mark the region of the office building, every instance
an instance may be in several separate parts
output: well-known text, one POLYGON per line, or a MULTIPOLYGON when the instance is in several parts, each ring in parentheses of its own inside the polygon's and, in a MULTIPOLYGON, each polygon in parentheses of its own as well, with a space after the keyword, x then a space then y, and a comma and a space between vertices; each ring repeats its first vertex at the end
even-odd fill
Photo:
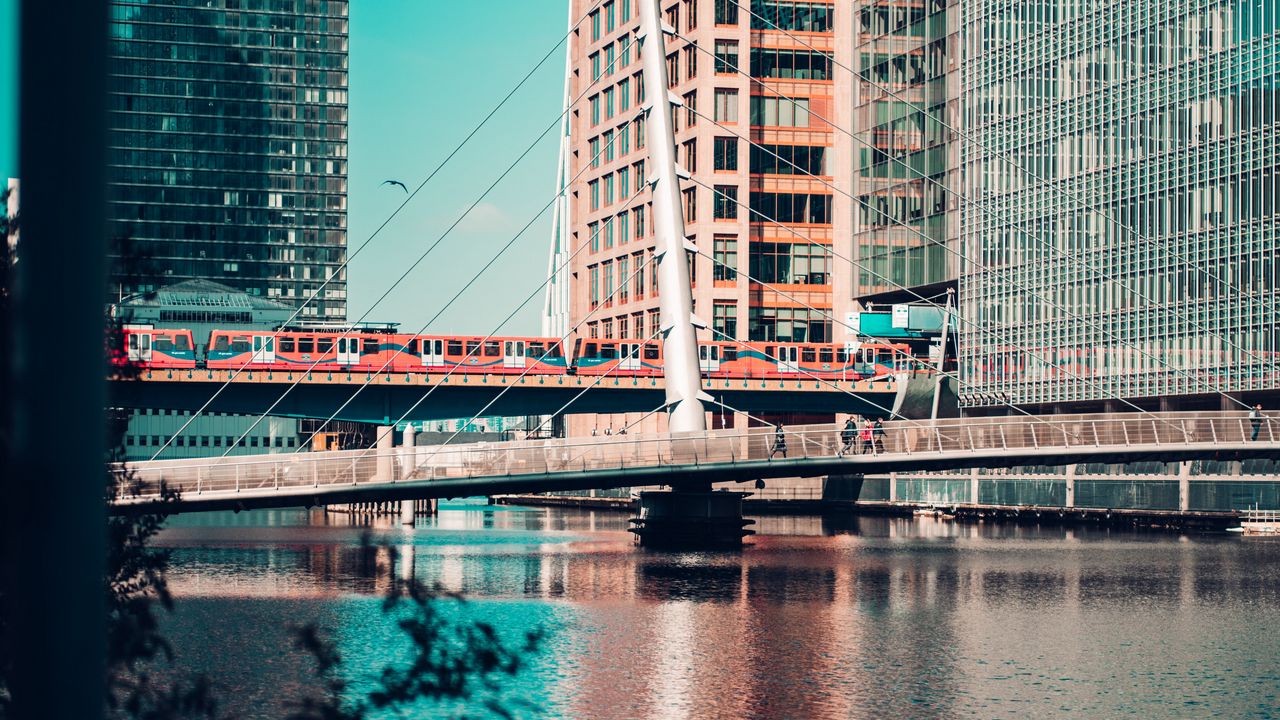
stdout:
POLYGON ((348 3, 344 0, 178 0, 163 3, 111 0, 110 192, 109 217, 114 259, 108 301, 192 279, 213 280, 249 294, 297 305, 319 290, 319 296, 302 311, 302 318, 340 321, 346 315, 346 274, 341 267, 346 253, 348 3))
POLYGON ((967 203, 962 208, 963 248, 968 259, 959 276, 962 313, 971 324, 961 328, 962 365, 968 385, 961 390, 961 404, 976 412, 1007 400, 1036 408, 1124 408, 1117 398, 1164 408, 1223 402, 1217 393, 1241 394, 1249 400, 1280 387, 1280 291, 1277 261, 1280 245, 1280 2, 1218 2, 1005 3, 992 0, 967 0, 962 6, 965 47, 962 99, 965 129, 978 141, 962 148, 967 203))

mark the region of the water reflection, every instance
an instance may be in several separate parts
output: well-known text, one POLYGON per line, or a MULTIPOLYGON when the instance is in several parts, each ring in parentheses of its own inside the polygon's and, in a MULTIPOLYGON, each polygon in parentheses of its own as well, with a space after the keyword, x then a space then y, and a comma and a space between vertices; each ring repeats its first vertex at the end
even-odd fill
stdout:
POLYGON ((375 610, 351 611, 353 599, 379 594, 396 575, 437 583, 503 609, 506 624, 522 628, 549 608, 556 616, 555 650, 526 682, 546 694, 550 715, 586 717, 807 717, 1109 715, 1141 711, 1167 715, 1243 715, 1279 701, 1280 670, 1280 543, 1219 536, 1178 536, 1121 531, 959 524, 930 518, 762 517, 756 527, 765 531, 740 552, 654 553, 633 546, 623 513, 449 505, 408 531, 387 519, 276 512, 182 519, 160 539, 175 550, 174 588, 177 595, 240 610, 255 598, 315 601, 321 608, 348 607, 338 616, 350 643, 371 654, 370 633, 381 632, 375 610))

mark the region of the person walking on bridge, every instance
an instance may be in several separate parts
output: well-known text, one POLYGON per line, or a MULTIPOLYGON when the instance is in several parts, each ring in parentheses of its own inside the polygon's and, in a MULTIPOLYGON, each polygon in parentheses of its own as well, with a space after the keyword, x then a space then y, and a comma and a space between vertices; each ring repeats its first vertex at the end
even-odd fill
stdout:
POLYGON ((784 459, 787 457, 787 447, 784 427, 782 423, 778 423, 776 426, 772 448, 768 458, 773 459, 774 454, 780 453, 784 459))
POLYGON ((884 442, 884 436, 885 432, 882 419, 877 418, 872 426, 873 444, 873 449, 878 453, 885 453, 884 442))
POLYGON ((1264 417, 1261 404, 1256 404, 1249 414, 1250 421, 1252 428, 1252 440, 1257 442, 1264 417))
POLYGON ((873 439, 872 420, 866 419, 860 432, 861 447, 860 454, 873 453, 873 439))
POLYGON ((840 433, 841 447, 837 454, 840 457, 847 453, 851 452, 857 435, 854 419, 852 417, 847 419, 845 424, 840 433))

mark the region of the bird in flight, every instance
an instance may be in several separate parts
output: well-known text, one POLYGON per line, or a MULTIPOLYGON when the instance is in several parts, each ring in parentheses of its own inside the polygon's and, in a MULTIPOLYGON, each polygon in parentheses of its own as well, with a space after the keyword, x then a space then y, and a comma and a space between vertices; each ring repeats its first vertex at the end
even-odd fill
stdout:
POLYGON ((408 193, 407 187, 402 182, 395 180, 385 180, 381 185, 388 185, 399 186, 407 195, 408 193))

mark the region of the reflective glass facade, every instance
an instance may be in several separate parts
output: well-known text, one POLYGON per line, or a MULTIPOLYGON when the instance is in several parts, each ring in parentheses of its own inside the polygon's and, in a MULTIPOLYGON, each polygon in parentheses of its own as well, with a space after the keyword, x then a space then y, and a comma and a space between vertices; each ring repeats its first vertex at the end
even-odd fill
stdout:
POLYGON ((959 51, 959 5, 954 1, 864 0, 855 4, 849 21, 853 24, 853 130, 857 138, 852 148, 855 201, 853 205, 853 250, 858 264, 853 270, 853 297, 954 280, 957 263, 953 252, 958 236, 958 199, 948 188, 958 190, 958 147, 949 126, 958 124, 959 51))
POLYGON ((961 327, 962 403, 970 407, 999 405, 1001 399, 1030 404, 1255 391, 1280 387, 1277 359, 1280 306, 1276 261, 1280 242, 1280 1, 1155 0, 1030 2, 970 0, 963 4, 963 125, 981 145, 962 144, 966 204, 961 208, 965 262, 959 279, 961 307, 966 319, 984 328, 961 327), (1000 156, 1007 156, 1036 176, 1011 167, 1000 156))
POLYGON ((116 243, 116 264, 109 288, 110 300, 189 279, 210 279, 252 294, 299 305, 331 277, 335 278, 302 314, 322 319, 343 319, 346 312, 345 273, 339 270, 346 253, 348 3, 344 0, 112 0, 111 37, 113 86, 110 106, 111 234, 116 243))

